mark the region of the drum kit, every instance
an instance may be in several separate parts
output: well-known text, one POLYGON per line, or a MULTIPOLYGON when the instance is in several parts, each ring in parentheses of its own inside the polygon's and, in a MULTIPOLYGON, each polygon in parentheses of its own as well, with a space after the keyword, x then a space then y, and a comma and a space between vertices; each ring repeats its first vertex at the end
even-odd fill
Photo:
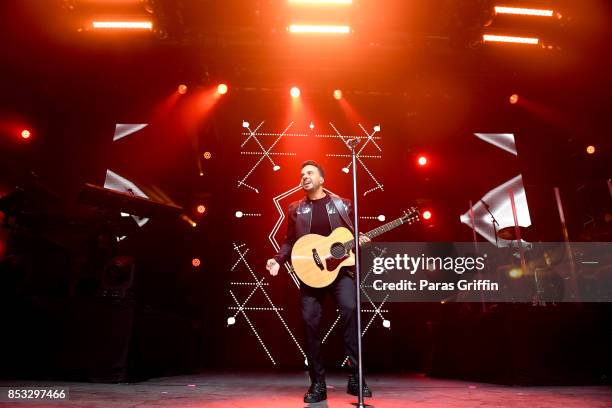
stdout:
POLYGON ((581 294, 589 298, 597 297, 597 293, 587 293, 597 290, 596 285, 589 285, 588 281, 598 281, 601 274, 607 272, 600 268, 605 267, 605 263, 601 263, 601 267, 594 268, 588 260, 600 259, 601 255, 597 245, 592 243, 571 244, 563 242, 542 242, 541 236, 535 227, 518 227, 512 226, 498 230, 497 237, 510 242, 506 248, 499 248, 498 268, 496 272, 500 280, 507 283, 507 289, 508 300, 512 301, 515 295, 517 301, 526 297, 525 290, 529 291, 533 305, 542 306, 549 304, 555 304, 562 301, 580 301, 581 294), (524 262, 519 258, 524 256, 524 262), (519 251, 519 245, 523 250, 519 251))

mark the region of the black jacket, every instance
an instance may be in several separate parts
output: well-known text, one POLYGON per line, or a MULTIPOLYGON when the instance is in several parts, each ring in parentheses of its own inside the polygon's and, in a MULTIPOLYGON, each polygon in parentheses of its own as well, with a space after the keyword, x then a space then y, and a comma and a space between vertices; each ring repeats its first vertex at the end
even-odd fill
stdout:
MULTIPOLYGON (((280 265, 290 260, 292 247, 297 240, 304 235, 310 233, 312 214, 312 202, 304 198, 290 204, 288 208, 288 225, 285 239, 277 254, 274 258, 280 265)), ((338 227, 343 226, 347 227, 353 232, 352 215, 352 204, 350 200, 336 196, 330 195, 331 199, 326 206, 331 228, 333 230, 338 227)))

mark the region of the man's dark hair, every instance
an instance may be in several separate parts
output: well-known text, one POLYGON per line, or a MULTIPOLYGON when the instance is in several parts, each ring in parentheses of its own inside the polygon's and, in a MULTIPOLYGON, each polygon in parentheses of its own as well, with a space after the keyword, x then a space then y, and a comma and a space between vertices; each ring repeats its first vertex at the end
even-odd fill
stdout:
POLYGON ((325 177, 323 168, 320 164, 313 160, 308 160, 304 162, 303 162, 300 168, 301 169, 302 169, 306 166, 311 165, 317 168, 321 176, 321 177, 325 177))

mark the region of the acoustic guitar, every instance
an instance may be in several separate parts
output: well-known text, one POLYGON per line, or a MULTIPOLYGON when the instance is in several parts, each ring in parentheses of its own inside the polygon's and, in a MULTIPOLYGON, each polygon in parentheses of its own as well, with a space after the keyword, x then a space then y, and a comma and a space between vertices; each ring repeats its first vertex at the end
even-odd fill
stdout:
MULTIPOLYGON (((313 288, 320 288, 330 285, 336 278, 341 267, 355 265, 355 258, 352 250, 354 246, 354 235, 348 228, 338 227, 332 231, 330 235, 326 236, 315 234, 308 234, 301 237, 294 244, 291 255, 291 260, 294 271, 302 282, 313 288)), ((404 224, 409 225, 419 221, 419 212, 414 206, 409 209, 402 216, 364 234, 369 238, 373 238, 404 224)))

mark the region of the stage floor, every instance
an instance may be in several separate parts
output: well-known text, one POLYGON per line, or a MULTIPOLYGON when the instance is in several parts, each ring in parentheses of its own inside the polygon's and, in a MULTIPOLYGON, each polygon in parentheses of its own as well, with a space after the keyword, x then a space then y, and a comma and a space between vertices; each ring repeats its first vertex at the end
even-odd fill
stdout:
MULTIPOLYGON (((206 373, 195 375, 158 378, 138 383, 107 384, 85 383, 52 383, 5 381, 0 382, 3 391, 12 386, 64 386, 69 388, 70 401, 51 403, 0 403, 0 407, 14 406, 111 408, 130 407, 213 407, 252 408, 257 407, 274 408, 303 407, 352 407, 357 399, 345 393, 346 381, 344 376, 338 374, 328 376, 328 401, 316 404, 304 404, 301 399, 309 383, 304 373, 236 373, 206 373)), ((416 375, 371 375, 368 380, 375 397, 366 399, 368 405, 378 408, 413 407, 464 408, 476 407, 583 408, 591 407, 604 408, 612 407, 612 388, 591 386, 553 387, 515 387, 451 380, 432 379, 416 375)))

